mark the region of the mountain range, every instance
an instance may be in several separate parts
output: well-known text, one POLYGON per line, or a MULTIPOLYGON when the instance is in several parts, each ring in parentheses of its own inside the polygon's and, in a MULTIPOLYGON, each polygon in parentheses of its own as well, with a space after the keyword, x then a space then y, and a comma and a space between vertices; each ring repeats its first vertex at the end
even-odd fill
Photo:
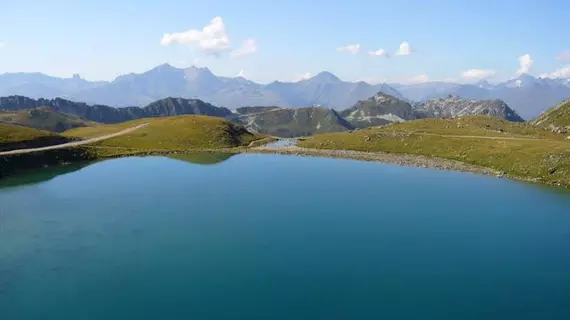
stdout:
POLYGON ((231 121, 242 125, 252 131, 282 137, 296 137, 331 132, 346 131, 423 118, 442 117, 453 117, 465 115, 486 115, 513 121, 523 121, 517 113, 500 100, 466 100, 455 97, 429 100, 415 105, 384 93, 379 92, 368 99, 359 101, 352 107, 339 112, 332 109, 316 106, 300 108, 283 108, 276 106, 250 107, 240 107, 233 111, 223 107, 218 107, 197 99, 169 98, 158 100, 143 107, 130 107, 118 108, 102 105, 90 105, 80 102, 74 102, 60 98, 52 99, 33 99, 21 96, 0 97, 0 121, 56 131, 62 131, 68 128, 79 126, 97 125, 89 122, 108 123, 116 123, 143 118, 172 116, 192 114, 225 118, 231 121))
POLYGON ((277 105, 281 107, 305 107, 313 105, 322 105, 330 108, 343 109, 378 92, 383 92, 404 99, 398 91, 385 84, 372 85, 365 82, 345 82, 329 72, 322 72, 311 78, 292 83, 276 81, 266 85, 256 83, 241 77, 232 78, 215 76, 208 68, 199 68, 194 66, 184 69, 176 68, 164 63, 144 73, 123 75, 110 82, 89 82, 76 75, 72 78, 63 79, 36 73, 16 73, 0 75, 0 96, 20 95, 38 99, 43 98, 47 99, 59 97, 75 101, 80 101, 92 104, 102 104, 117 107, 142 106, 167 97, 178 97, 190 99, 199 99, 206 102, 232 109, 244 106, 266 106, 277 105))
POLYGON ((208 103, 233 109, 246 106, 276 106, 288 108, 300 108, 317 105, 328 108, 339 110, 350 108, 360 101, 365 100, 379 92, 410 102, 417 102, 451 96, 479 100, 503 100, 523 118, 529 120, 535 118, 551 107, 570 97, 570 79, 558 79, 538 78, 525 74, 498 84, 492 84, 484 80, 473 84, 463 84, 444 82, 431 82, 419 84, 371 84, 364 82, 349 82, 341 80, 332 73, 324 71, 310 78, 295 82, 281 82, 277 81, 267 84, 259 84, 241 77, 232 78, 216 76, 209 69, 193 66, 183 69, 164 64, 142 73, 122 75, 110 82, 100 81, 92 82, 75 75, 71 78, 59 78, 37 73, 8 73, 0 75, 0 96, 21 95, 37 99, 42 98, 61 98, 93 104, 109 105, 115 107, 144 106, 154 101, 170 97, 177 97, 189 99, 199 99, 208 103))
POLYGON ((461 84, 445 82, 430 82, 426 83, 409 85, 394 84, 390 85, 397 90, 408 99, 414 101, 421 101, 440 98, 448 96, 457 96, 465 99, 486 100, 493 100, 498 99, 503 101, 515 110, 523 119, 530 120, 536 118, 543 112, 565 100, 570 97, 570 79, 561 79, 537 78, 527 74, 522 74, 517 77, 497 84, 492 84, 487 81, 483 80, 473 84, 461 84))

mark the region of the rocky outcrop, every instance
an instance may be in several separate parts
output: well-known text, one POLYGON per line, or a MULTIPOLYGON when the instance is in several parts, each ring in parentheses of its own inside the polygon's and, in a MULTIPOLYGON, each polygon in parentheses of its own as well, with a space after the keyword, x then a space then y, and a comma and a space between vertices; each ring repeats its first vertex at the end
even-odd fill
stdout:
POLYGON ((467 115, 485 115, 511 121, 520 122, 524 121, 519 115, 504 102, 500 100, 481 100, 463 99, 457 96, 449 96, 444 98, 428 100, 414 105, 414 109, 418 118, 450 118, 467 115))
POLYGON ((395 122, 402 122, 408 120, 416 119, 416 116, 411 105, 407 102, 392 96, 379 92, 372 97, 366 100, 360 101, 354 106, 341 112, 340 115, 355 128, 360 128, 383 125, 395 122))
POLYGON ((255 113, 235 116, 229 120, 243 124, 248 130, 265 134, 282 137, 294 137, 307 136, 319 133, 323 133, 343 131, 347 131, 351 129, 351 125, 340 116, 336 111, 329 109, 317 107, 309 107, 305 108, 293 109, 282 108, 274 109, 260 113, 255 113))

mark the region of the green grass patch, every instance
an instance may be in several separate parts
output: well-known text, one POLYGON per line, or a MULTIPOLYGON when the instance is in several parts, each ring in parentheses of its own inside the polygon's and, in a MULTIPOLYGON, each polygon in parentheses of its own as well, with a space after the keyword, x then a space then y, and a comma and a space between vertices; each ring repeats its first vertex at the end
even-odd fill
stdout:
POLYGON ((570 99, 569 99, 550 109, 544 113, 536 119, 531 123, 544 128, 559 127, 570 127, 570 99))
POLYGON ((33 140, 39 138, 46 137, 57 136, 57 134, 49 132, 26 127, 12 124, 0 123, 0 144, 9 143, 28 141, 33 140))
POLYGON ((354 131, 350 133, 336 133, 316 135, 297 144, 302 147, 323 149, 352 150, 370 152, 386 152, 408 154, 413 154, 457 160, 465 163, 487 167, 503 172, 513 177, 530 179, 551 184, 570 186, 570 142, 564 140, 563 136, 522 123, 516 123, 478 116, 453 119, 426 119, 391 125, 381 128, 372 128, 354 131), (497 139, 474 138, 470 136, 493 137, 497 139), (519 138, 524 140, 511 140, 507 138, 519 138))
POLYGON ((156 118, 146 118, 113 125, 104 125, 93 127, 79 128, 64 132, 65 136, 69 137, 86 139, 115 133, 144 123, 148 125, 125 135, 103 141, 90 145, 94 149, 98 156, 117 156, 123 154, 135 154, 143 152, 155 153, 160 152, 191 150, 205 150, 231 148, 249 145, 253 141, 262 139, 266 136, 250 133, 243 127, 232 123, 221 118, 192 115, 183 116, 156 118))

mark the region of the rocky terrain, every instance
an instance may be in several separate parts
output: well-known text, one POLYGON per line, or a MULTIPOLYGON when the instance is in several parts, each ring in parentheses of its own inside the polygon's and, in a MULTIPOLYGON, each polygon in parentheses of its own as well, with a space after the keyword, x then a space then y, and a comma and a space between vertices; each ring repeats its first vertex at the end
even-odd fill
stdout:
POLYGON ((432 100, 411 106, 408 102, 382 92, 378 92, 368 99, 359 101, 351 108, 338 112, 333 109, 316 106, 301 108, 282 108, 275 106, 240 107, 233 111, 223 107, 218 107, 196 99, 168 98, 156 101, 144 107, 135 107, 117 108, 101 105, 89 105, 59 98, 53 99, 34 99, 18 96, 0 98, 0 110, 4 110, 5 115, 18 113, 40 115, 50 120, 50 124, 39 120, 30 125, 26 117, 11 117, 11 119, 24 119, 15 123, 55 131, 64 131, 59 129, 95 124, 90 122, 109 124, 118 123, 137 119, 183 115, 205 115, 224 118, 245 126, 252 131, 280 137, 294 137, 312 135, 318 133, 339 132, 424 118, 453 117, 465 115, 487 115, 511 121, 524 121, 503 102, 498 100, 488 101, 467 100, 456 97, 432 100))
POLYGON ((415 110, 418 118, 450 118, 467 115, 485 115, 516 122, 520 122, 524 121, 520 116, 503 101, 499 100, 485 100, 463 99, 457 96, 449 96, 444 98, 428 100, 414 105, 415 110))
POLYGON ((416 116, 412 107, 408 102, 383 93, 378 93, 366 100, 360 101, 354 106, 341 112, 340 115, 354 128, 362 128, 381 125, 396 122, 402 122, 408 120, 416 119, 416 116))
POLYGON ((307 136, 319 133, 338 132, 351 130, 350 124, 339 115, 335 110, 318 107, 308 107, 306 108, 293 109, 283 108, 274 108, 268 111, 263 111, 260 113, 252 113, 241 115, 235 115, 229 118, 231 120, 245 126, 248 130, 274 136, 285 137, 292 137, 307 136))

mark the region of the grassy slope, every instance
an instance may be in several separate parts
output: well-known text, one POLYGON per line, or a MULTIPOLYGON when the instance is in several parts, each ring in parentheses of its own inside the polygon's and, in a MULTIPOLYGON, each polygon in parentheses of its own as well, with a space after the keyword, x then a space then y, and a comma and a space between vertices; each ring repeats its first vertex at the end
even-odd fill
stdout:
POLYGON ((202 116, 190 115, 160 118, 149 118, 136 120, 114 125, 105 125, 73 129, 65 132, 64 136, 80 138, 91 138, 117 132, 147 122, 148 126, 139 129, 131 133, 94 144, 98 156, 111 156, 130 153, 170 151, 197 150, 228 148, 246 146, 253 141, 263 138, 263 136, 249 133, 243 128, 221 118, 202 116))
POLYGON ((563 127, 570 126, 570 99, 563 102, 555 107, 550 109, 536 119, 532 121, 532 124, 545 128, 549 128, 550 126, 559 127, 563 127))
POLYGON ((57 132, 62 132, 66 130, 78 127, 91 126, 96 125, 96 123, 84 120, 74 116, 57 112, 50 108, 44 107, 46 108, 40 108, 28 110, 23 110, 7 112, 0 112, 0 122, 16 124, 42 130, 57 132))
POLYGON ((438 119, 426 119, 391 125, 381 128, 372 128, 346 133, 335 133, 318 135, 299 143, 301 147, 328 149, 342 149, 373 152, 377 151, 416 154, 457 160, 467 163, 491 168, 504 172, 513 177, 528 178, 548 183, 570 186, 570 142, 564 140, 564 136, 559 135, 522 123, 514 123, 481 116, 473 116, 450 120, 438 119), (449 136, 479 136, 505 138, 512 137, 527 139, 537 138, 537 140, 500 140, 453 137, 449 136))
POLYGON ((57 134, 49 132, 12 124, 0 123, 0 151, 5 151, 17 149, 33 148, 59 144, 69 142, 71 139, 57 134))
POLYGON ((0 123, 0 144, 10 143, 21 142, 29 141, 44 137, 57 136, 57 134, 52 133, 22 126, 12 124, 0 123))

